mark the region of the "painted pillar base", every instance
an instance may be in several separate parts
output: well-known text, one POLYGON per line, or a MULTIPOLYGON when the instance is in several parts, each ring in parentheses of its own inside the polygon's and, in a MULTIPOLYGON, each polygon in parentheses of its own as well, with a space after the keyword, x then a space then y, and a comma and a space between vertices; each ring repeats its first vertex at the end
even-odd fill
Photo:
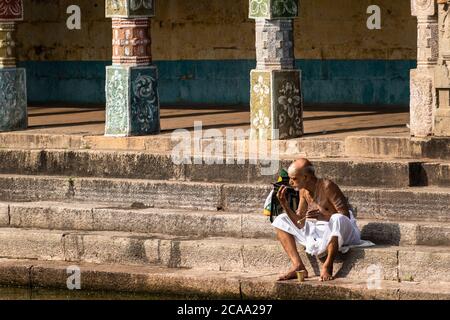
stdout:
POLYGON ((113 66, 106 67, 106 117, 105 136, 133 136, 155 134, 160 133, 160 109, 157 85, 158 72, 156 66, 113 66))
POLYGON ((289 139, 301 137, 303 134, 303 99, 301 89, 301 70, 251 70, 251 98, 250 102, 251 116, 251 139, 271 140, 280 139, 289 139))
POLYGON ((26 129, 28 124, 27 105, 26 76, 26 70, 22 68, 4 68, 0 70, 0 132, 5 131, 21 130, 26 129))

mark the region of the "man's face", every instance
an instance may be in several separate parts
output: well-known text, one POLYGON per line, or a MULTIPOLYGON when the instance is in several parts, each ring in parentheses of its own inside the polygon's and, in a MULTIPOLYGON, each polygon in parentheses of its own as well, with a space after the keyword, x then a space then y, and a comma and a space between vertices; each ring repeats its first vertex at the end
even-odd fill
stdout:
POLYGON ((289 183, 291 186, 292 187, 298 191, 299 190, 305 187, 306 178, 305 176, 300 174, 296 175, 294 175, 290 173, 289 176, 289 183))

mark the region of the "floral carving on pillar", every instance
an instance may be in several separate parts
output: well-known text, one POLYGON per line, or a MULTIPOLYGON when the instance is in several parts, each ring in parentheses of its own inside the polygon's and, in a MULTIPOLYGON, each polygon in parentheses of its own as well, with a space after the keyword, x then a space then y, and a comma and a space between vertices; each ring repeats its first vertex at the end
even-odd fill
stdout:
POLYGON ((0 3, 0 21, 18 21, 23 20, 23 4, 22 0, 1 0, 0 3))

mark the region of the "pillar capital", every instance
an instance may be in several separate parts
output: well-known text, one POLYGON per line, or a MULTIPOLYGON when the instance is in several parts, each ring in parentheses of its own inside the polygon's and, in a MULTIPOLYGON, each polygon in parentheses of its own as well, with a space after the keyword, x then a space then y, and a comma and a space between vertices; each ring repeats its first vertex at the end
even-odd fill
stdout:
POLYGON ((298 5, 298 0, 249 0, 249 18, 256 19, 283 19, 296 18, 299 12, 298 5))
POLYGON ((106 0, 105 13, 106 17, 111 18, 147 18, 154 17, 155 13, 155 0, 106 0))
MULTIPOLYGON (((437 4, 436 0, 411 0, 411 14, 414 16, 420 17, 433 16, 437 13, 437 4)), ((442 0, 437 0, 440 1, 442 0)))
POLYGON ((23 21, 23 0, 4 0, 0 1, 0 22, 22 21, 23 21))

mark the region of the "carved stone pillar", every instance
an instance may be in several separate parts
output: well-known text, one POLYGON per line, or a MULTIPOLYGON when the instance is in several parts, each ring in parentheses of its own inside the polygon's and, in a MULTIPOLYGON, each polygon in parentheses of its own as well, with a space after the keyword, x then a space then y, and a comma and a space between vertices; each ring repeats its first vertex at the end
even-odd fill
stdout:
POLYGON ((294 52, 293 19, 298 16, 298 0, 249 0, 250 12, 249 17, 256 20, 256 45, 257 67, 251 71, 251 96, 250 100, 251 116, 251 138, 266 140, 295 138, 303 135, 303 101, 301 87, 301 70, 294 70, 294 52))
POLYGON ((412 136, 427 136, 433 134, 433 113, 436 107, 436 97, 434 87, 434 69, 437 64, 438 56, 438 25, 436 5, 435 0, 411 0, 412 15, 417 17, 418 23, 417 58, 417 69, 411 70, 410 77, 410 130, 412 136))
POLYGON ((439 56, 438 65, 435 70, 435 83, 437 104, 434 116, 434 134, 437 136, 450 136, 450 24, 449 5, 450 1, 446 0, 438 0, 439 42, 439 56))
POLYGON ((23 5, 22 0, 11 0, 9 1, 0 1, 0 131, 9 131, 23 129, 27 129, 27 105, 26 82, 26 71, 22 68, 16 68, 16 49, 17 45, 16 34, 16 21, 23 21, 23 5))
POLYGON ((154 16, 154 0, 106 0, 106 17, 112 18, 113 42, 113 65, 106 68, 106 115, 105 136, 130 136, 152 134, 160 133, 160 110, 157 84, 158 74, 156 66, 152 65, 150 30, 149 18, 154 16))

